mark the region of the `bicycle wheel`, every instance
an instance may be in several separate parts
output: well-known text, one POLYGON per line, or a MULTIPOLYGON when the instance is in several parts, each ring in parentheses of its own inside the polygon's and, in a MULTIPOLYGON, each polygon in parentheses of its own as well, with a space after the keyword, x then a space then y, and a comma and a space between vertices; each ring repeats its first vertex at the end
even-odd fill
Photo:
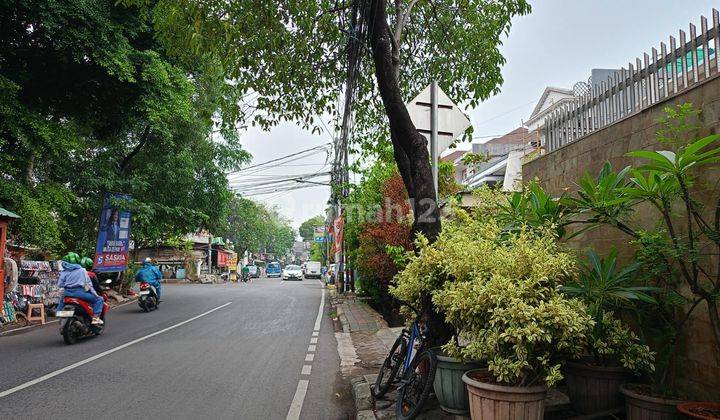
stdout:
POLYGON ((371 390, 373 397, 377 399, 381 398, 387 393, 395 379, 399 370, 403 363, 407 347, 407 340, 404 335, 400 335, 395 341, 379 372, 375 383, 371 390))
POLYGON ((432 389, 437 365, 437 360, 435 354, 431 351, 425 351, 416 357, 411 366, 404 376, 398 392, 396 404, 396 418, 402 420, 415 418, 421 411, 432 389))

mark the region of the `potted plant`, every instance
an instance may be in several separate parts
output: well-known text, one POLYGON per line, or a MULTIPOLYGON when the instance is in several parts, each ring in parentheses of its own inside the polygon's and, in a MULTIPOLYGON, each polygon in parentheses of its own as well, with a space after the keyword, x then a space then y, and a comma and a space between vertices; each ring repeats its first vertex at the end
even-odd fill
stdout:
POLYGON ((683 402, 682 384, 678 382, 678 370, 681 362, 678 358, 679 342, 684 339, 692 340, 687 331, 688 321, 695 310, 706 310, 716 353, 720 348, 720 308, 717 298, 720 294, 720 278, 715 257, 720 251, 720 199, 716 196, 700 195, 694 187, 700 182, 699 174, 720 162, 719 134, 698 139, 698 112, 688 103, 667 110, 668 117, 662 120, 657 139, 670 150, 641 150, 628 153, 629 157, 642 161, 643 165, 633 169, 628 167, 616 174, 607 162, 596 179, 586 176, 579 183, 580 189, 572 204, 579 215, 579 222, 589 226, 603 224, 615 227, 627 234, 637 250, 636 257, 655 286, 662 290, 656 294, 658 304, 655 313, 643 320, 643 330, 657 329, 660 333, 646 334, 650 346, 657 351, 656 372, 649 383, 622 386, 621 391, 625 395, 627 419, 659 418, 680 418, 677 406, 683 402), (652 228, 632 226, 632 215, 639 204, 645 206, 642 211, 655 211, 659 225, 652 228))
POLYGON ((487 365, 481 362, 465 361, 449 355, 440 349, 436 352, 437 362, 437 367, 434 379, 433 387, 439 403, 442 410, 452 414, 465 415, 469 412, 469 401, 467 392, 463 380, 463 376, 467 371, 481 368, 487 365))
POLYGON ((708 420, 720 419, 720 403, 702 402, 686 402, 678 405, 678 410, 688 418, 708 420))
MULTIPOLYGON (((442 348, 450 355, 463 360, 487 360, 487 369, 467 371, 463 377, 468 389, 471 418, 484 420, 483 407, 495 413, 495 418, 506 418, 509 412, 524 413, 519 418, 542 418, 547 390, 562 378, 561 365, 566 358, 578 358, 594 323, 580 300, 567 297, 560 290, 560 286, 574 271, 574 258, 558 245, 555 230, 546 227, 521 228, 510 231, 499 229, 496 221, 488 220, 476 224, 472 229, 477 232, 496 232, 495 236, 482 235, 466 239, 475 247, 484 249, 481 257, 466 264, 468 271, 462 279, 444 283, 442 288, 434 292, 433 303, 446 315, 446 321, 453 326, 466 346, 461 347, 453 340, 442 348)), ((457 247, 468 247, 463 243, 457 243, 457 247)))
POLYGON ((588 252, 588 264, 583 266, 577 280, 563 286, 563 291, 570 296, 578 297, 587 305, 589 313, 595 321, 586 349, 586 353, 581 359, 568 362, 565 367, 568 393, 575 410, 582 414, 599 413, 623 407, 623 398, 620 392, 620 386, 631 380, 634 374, 645 374, 653 371, 653 355, 648 346, 641 344, 638 338, 625 324, 615 317, 613 311, 620 311, 624 309, 635 309, 635 302, 639 301, 654 304, 656 300, 647 293, 657 290, 652 287, 632 285, 632 281, 639 264, 635 262, 617 271, 617 250, 613 248, 608 256, 603 259, 592 248, 588 252))

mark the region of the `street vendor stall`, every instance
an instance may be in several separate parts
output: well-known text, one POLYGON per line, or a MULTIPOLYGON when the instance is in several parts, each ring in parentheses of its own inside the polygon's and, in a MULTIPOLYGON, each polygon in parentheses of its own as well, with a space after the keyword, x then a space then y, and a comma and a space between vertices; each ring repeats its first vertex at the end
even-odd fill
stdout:
MULTIPOLYGON (((0 256, 4 259, 6 255, 6 246, 7 230, 9 222, 15 219, 19 219, 18 215, 2 208, 0 208, 0 256)), ((0 297, 5 296, 5 284, 6 274, 4 269, 5 263, 0 264, 0 297)))

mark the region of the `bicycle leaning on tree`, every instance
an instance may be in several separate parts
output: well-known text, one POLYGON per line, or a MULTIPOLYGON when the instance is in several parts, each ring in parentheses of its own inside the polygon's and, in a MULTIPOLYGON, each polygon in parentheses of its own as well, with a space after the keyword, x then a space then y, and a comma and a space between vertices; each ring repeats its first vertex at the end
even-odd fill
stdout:
POLYGON ((414 419, 420 412, 432 389, 437 364, 437 360, 434 352, 426 347, 428 339, 428 332, 421 312, 408 303, 400 301, 400 303, 410 308, 417 316, 409 328, 404 328, 394 343, 378 374, 375 384, 371 388, 372 395, 376 399, 382 398, 394 384, 398 383, 398 390, 396 404, 396 418, 401 419, 414 419))

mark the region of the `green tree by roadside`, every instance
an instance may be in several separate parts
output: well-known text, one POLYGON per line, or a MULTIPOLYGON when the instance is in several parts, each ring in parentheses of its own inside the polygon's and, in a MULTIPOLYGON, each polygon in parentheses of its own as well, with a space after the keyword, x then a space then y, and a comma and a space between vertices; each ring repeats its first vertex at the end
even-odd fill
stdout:
POLYGON ((421 232, 431 240, 439 233, 440 225, 425 137, 416 130, 404 103, 435 79, 455 102, 472 107, 498 91, 503 79, 500 70, 505 61, 498 47, 509 32, 513 16, 529 13, 530 7, 525 0, 502 0, 491 2, 480 0, 457 1, 375 0, 339 2, 332 0, 265 1, 243 0, 235 1, 211 0, 190 6, 184 0, 123 0, 127 4, 143 5, 154 17, 153 22, 162 43, 185 63, 211 55, 221 61, 227 78, 233 80, 240 93, 248 95, 256 112, 252 122, 266 129, 282 121, 295 121, 320 133, 319 115, 339 116, 342 105, 337 100, 338 92, 345 83, 348 68, 353 69, 355 118, 352 139, 356 148, 371 154, 388 143, 392 145, 394 159, 414 206, 414 232, 421 232), (436 217, 419 218, 425 213, 436 217))
POLYGON ((295 237, 295 233, 287 219, 280 215, 277 209, 268 207, 247 198, 235 196, 230 201, 226 225, 220 231, 222 235, 232 240, 234 244, 236 252, 242 255, 247 251, 254 253, 265 252, 274 253, 280 256, 285 255, 292 247, 295 237))
POLYGON ((204 228, 215 230, 223 222, 230 197, 224 173, 246 162, 249 156, 240 146, 234 124, 239 118, 228 104, 237 101, 218 68, 219 63, 211 59, 188 64, 171 57, 156 40, 151 15, 141 8, 123 6, 109 0, 56 2, 44 0, 27 0, 4 4, 0 24, 0 177, 0 203, 23 216, 12 228, 13 238, 22 243, 57 252, 70 248, 89 250, 93 248, 99 210, 104 192, 121 192, 133 195, 133 237, 138 247, 204 228))
POLYGON ((321 227, 325 225, 325 219, 322 215, 317 215, 303 222, 298 229, 300 237, 305 241, 313 241, 314 237, 315 227, 321 227))

